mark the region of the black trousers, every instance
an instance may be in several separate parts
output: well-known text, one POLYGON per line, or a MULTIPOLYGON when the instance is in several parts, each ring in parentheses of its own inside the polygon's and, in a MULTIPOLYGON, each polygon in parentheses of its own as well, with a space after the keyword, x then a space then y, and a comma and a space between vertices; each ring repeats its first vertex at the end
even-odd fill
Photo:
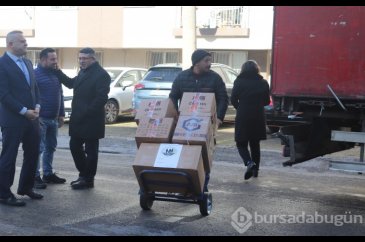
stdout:
POLYGON ((23 155, 23 161, 21 169, 17 193, 23 194, 33 189, 35 174, 39 152, 40 136, 38 119, 31 121, 28 119, 24 126, 18 127, 1 127, 2 135, 2 148, 0 158, 0 198, 9 198, 12 194, 10 187, 13 185, 16 169, 16 160, 20 143, 22 143, 23 155))
POLYGON ((248 140, 250 141, 236 142, 236 145, 238 149, 240 155, 243 160, 244 163, 247 167, 247 165, 249 161, 253 161, 256 163, 257 169, 259 169, 260 163, 260 140, 248 140), (250 147, 250 152, 248 149, 248 144, 250 147))
POLYGON ((79 172, 79 177, 83 178, 87 181, 93 181, 96 174, 97 168, 98 159, 99 145, 99 139, 85 139, 71 136, 70 141, 70 147, 71 153, 73 157, 75 165, 79 172))

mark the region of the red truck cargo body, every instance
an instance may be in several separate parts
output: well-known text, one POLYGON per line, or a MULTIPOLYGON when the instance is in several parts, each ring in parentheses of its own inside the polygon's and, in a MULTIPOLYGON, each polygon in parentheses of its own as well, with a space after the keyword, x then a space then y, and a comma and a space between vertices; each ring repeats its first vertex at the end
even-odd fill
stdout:
POLYGON ((333 97, 327 87, 328 83, 341 100, 347 99, 354 100, 365 99, 365 7, 361 6, 320 6, 290 7, 281 6, 275 7, 272 68, 271 88, 272 96, 309 97, 333 97))

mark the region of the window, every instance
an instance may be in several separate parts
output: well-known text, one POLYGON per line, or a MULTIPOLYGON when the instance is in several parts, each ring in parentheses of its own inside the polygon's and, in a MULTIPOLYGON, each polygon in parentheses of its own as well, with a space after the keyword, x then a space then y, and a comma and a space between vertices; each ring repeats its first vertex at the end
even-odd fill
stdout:
POLYGON ((248 51, 242 51, 237 50, 233 51, 214 51, 210 52, 212 56, 212 62, 224 64, 234 69, 235 71, 240 72, 241 67, 244 62, 248 60, 248 51))
POLYGON ((41 50, 29 50, 28 48, 26 55, 27 58, 30 59, 33 64, 34 69, 38 64, 39 62, 39 57, 41 50))
POLYGON ((182 70, 181 68, 161 67, 157 68, 152 68, 148 71, 146 75, 143 79, 145 80, 159 82, 173 82, 177 76, 182 70))
POLYGON ((237 73, 236 73, 229 69, 225 67, 222 67, 226 74, 228 78, 227 81, 227 83, 229 83, 233 84, 235 80, 237 77, 237 73))
POLYGON ((222 80, 225 81, 225 79, 226 79, 224 74, 221 68, 217 66, 212 66, 211 69, 212 70, 214 71, 221 76, 222 80))
POLYGON ((212 62, 217 63, 225 64, 226 65, 230 65, 230 52, 224 51, 220 52, 216 51, 218 52, 211 52, 212 58, 212 62))
POLYGON ((136 83, 138 78, 138 71, 132 70, 134 71, 129 71, 123 75, 123 77, 121 79, 122 83, 124 81, 133 81, 131 82, 136 83))
POLYGON ((152 51, 147 53, 148 55, 149 64, 150 66, 154 66, 158 64, 169 63, 177 63, 181 62, 178 60, 180 59, 179 54, 178 52, 152 52, 152 51))
POLYGON ((111 81, 113 81, 119 76, 122 71, 123 70, 107 70, 107 71, 111 78, 111 81))
POLYGON ((95 57, 97 61, 98 61, 101 66, 103 66, 103 52, 101 51, 95 51, 95 57))

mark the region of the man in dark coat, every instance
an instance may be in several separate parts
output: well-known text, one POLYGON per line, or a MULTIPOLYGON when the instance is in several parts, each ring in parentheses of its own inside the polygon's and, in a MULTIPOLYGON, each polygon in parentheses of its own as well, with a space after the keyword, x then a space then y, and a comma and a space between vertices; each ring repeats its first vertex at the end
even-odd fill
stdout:
POLYGON ((72 78, 67 77, 60 69, 55 72, 59 79, 66 87, 75 89, 72 102, 72 111, 69 124, 70 148, 76 167, 79 172, 79 178, 71 183, 72 189, 82 189, 94 187, 94 177, 96 174, 98 160, 99 140, 105 136, 105 115, 104 106, 108 99, 108 94, 110 90, 110 86, 111 80, 109 75, 99 64, 95 58, 95 51, 90 48, 85 48, 80 50, 79 55, 80 71, 76 77, 72 78))
POLYGON ((247 167, 245 175, 246 180, 252 176, 257 177, 260 163, 260 140, 266 140, 266 124, 264 107, 270 103, 269 84, 259 73, 259 66, 255 61, 249 60, 243 64, 241 72, 235 81, 231 97, 231 103, 237 111, 235 121, 235 140, 240 155, 247 167), (250 146, 251 155, 248 149, 248 143, 250 146))
POLYGON ((33 192, 34 176, 37 165, 40 138, 39 133, 39 113, 40 107, 39 92, 35 78, 32 64, 30 60, 23 58, 27 50, 27 42, 21 31, 12 31, 6 35, 6 43, 7 51, 0 59, 0 123, 2 134, 2 148, 0 158, 0 203, 12 206, 25 206, 25 202, 16 198, 10 189, 13 184, 16 169, 16 160, 20 143, 24 151, 23 160, 17 193, 20 195, 26 195, 33 199, 42 199, 43 195, 33 192))
MULTIPOLYGON (((182 97, 184 92, 195 92, 214 93, 215 95, 217 110, 217 126, 221 125, 224 119, 228 105, 228 96, 225 84, 221 77, 214 71, 210 70, 212 59, 211 54, 203 49, 198 49, 193 52, 191 59, 192 59, 192 67, 188 69, 181 72, 176 78, 173 83, 171 91, 169 96, 178 111, 178 102, 182 97)), ((207 171, 205 180, 204 191, 209 192, 207 187, 210 177, 210 175, 207 171)))

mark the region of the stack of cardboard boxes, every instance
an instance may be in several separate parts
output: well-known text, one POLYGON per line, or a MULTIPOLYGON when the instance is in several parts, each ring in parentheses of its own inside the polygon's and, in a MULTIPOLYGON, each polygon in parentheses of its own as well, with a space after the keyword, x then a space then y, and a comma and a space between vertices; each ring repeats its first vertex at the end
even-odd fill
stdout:
MULTIPOLYGON (((171 99, 145 100, 142 102, 139 110, 137 110, 136 119, 138 126, 135 137, 138 149, 133 165, 133 168, 140 186, 143 186, 140 177, 140 172, 144 170, 176 171, 184 172, 190 175, 195 195, 202 193, 205 179, 205 173, 211 171, 215 141, 214 140, 216 129, 216 104, 214 94, 210 93, 184 93, 179 109, 179 114, 178 116, 171 99)), ((149 176, 149 180, 171 183, 187 183, 183 178, 172 174, 163 175, 157 174, 149 176)), ((147 188, 153 191, 181 193, 188 192, 189 185, 177 187, 171 186, 164 186, 155 184, 147 188)))

